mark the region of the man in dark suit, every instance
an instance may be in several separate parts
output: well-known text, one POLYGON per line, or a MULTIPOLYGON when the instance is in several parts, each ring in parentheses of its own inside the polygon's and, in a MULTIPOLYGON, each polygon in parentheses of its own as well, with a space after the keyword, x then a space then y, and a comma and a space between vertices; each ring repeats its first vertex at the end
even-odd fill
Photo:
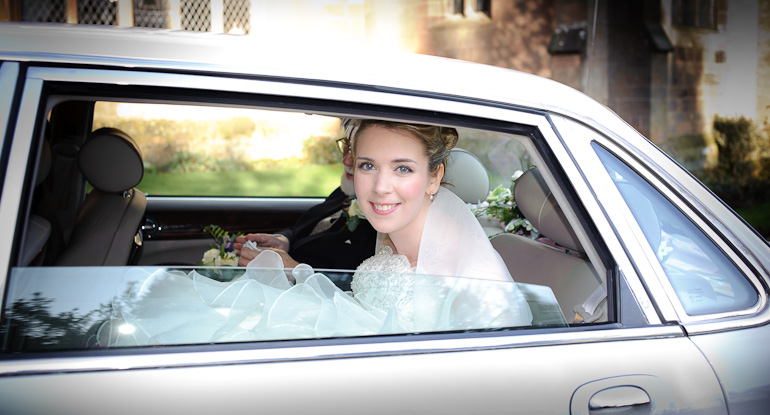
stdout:
POLYGON ((374 255, 376 236, 376 232, 366 220, 360 220, 353 231, 348 229, 346 217, 343 212, 349 205, 351 198, 356 197, 353 182, 354 161, 350 149, 349 136, 338 140, 342 153, 344 170, 341 177, 341 185, 321 203, 308 209, 293 226, 274 234, 250 234, 236 238, 235 249, 240 252, 239 266, 245 266, 263 249, 271 249, 280 254, 286 268, 292 268, 299 263, 305 263, 317 269, 354 269, 366 259, 374 255), (246 240, 253 240, 260 250, 241 249, 246 240))

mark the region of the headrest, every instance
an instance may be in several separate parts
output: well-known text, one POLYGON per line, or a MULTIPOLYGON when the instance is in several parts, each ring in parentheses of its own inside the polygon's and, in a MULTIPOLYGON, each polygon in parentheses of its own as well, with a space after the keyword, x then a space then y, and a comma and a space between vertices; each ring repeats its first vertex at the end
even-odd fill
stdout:
POLYGON ((490 180, 487 172, 481 161, 473 154, 463 149, 455 148, 451 150, 447 160, 447 165, 443 181, 446 187, 467 203, 478 203, 485 200, 489 193, 490 180))
POLYGON ((552 240, 559 245, 565 248, 583 253, 583 248, 573 230, 546 184, 537 168, 531 168, 518 178, 514 186, 514 199, 521 212, 542 235, 552 240))
POLYGON ((79 168, 88 182, 95 188, 108 193, 118 193, 130 189, 135 186, 143 179, 143 163, 140 149, 132 138, 118 129, 105 127, 92 132, 80 149, 78 157, 79 168))

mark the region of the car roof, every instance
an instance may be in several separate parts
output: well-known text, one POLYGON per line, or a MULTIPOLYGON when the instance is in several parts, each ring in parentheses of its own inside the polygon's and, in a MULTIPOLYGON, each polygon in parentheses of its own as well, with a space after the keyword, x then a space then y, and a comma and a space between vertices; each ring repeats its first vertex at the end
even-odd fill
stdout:
POLYGON ((592 111, 607 112, 605 107, 586 95, 568 86, 546 78, 514 70, 447 58, 407 53, 374 51, 352 47, 330 47, 309 42, 285 45, 249 36, 132 27, 2 22, 0 26, 0 59, 33 62, 52 62, 57 63, 241 74, 355 84, 456 96, 508 104, 578 116, 571 108, 580 108, 582 114, 592 111))

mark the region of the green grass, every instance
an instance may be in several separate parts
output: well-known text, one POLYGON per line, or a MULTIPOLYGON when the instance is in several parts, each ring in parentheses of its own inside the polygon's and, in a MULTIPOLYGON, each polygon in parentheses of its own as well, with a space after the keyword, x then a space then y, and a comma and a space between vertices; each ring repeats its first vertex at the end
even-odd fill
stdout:
POLYGON ((311 165, 307 164, 263 170, 244 171, 171 173, 166 174, 145 172, 143 179, 137 188, 150 195, 179 196, 283 196, 327 197, 339 184, 342 168, 341 164, 323 165, 311 165))

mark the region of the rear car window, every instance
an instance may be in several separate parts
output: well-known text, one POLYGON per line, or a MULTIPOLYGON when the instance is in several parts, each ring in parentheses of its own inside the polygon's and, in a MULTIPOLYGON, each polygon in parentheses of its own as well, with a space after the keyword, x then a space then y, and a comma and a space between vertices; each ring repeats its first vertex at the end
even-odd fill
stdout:
POLYGON ((592 143, 593 147, 630 209, 667 276, 686 313, 695 316, 742 310, 753 306, 758 300, 758 295, 750 283, 730 259, 691 221, 664 196, 638 174, 600 145, 592 143))

